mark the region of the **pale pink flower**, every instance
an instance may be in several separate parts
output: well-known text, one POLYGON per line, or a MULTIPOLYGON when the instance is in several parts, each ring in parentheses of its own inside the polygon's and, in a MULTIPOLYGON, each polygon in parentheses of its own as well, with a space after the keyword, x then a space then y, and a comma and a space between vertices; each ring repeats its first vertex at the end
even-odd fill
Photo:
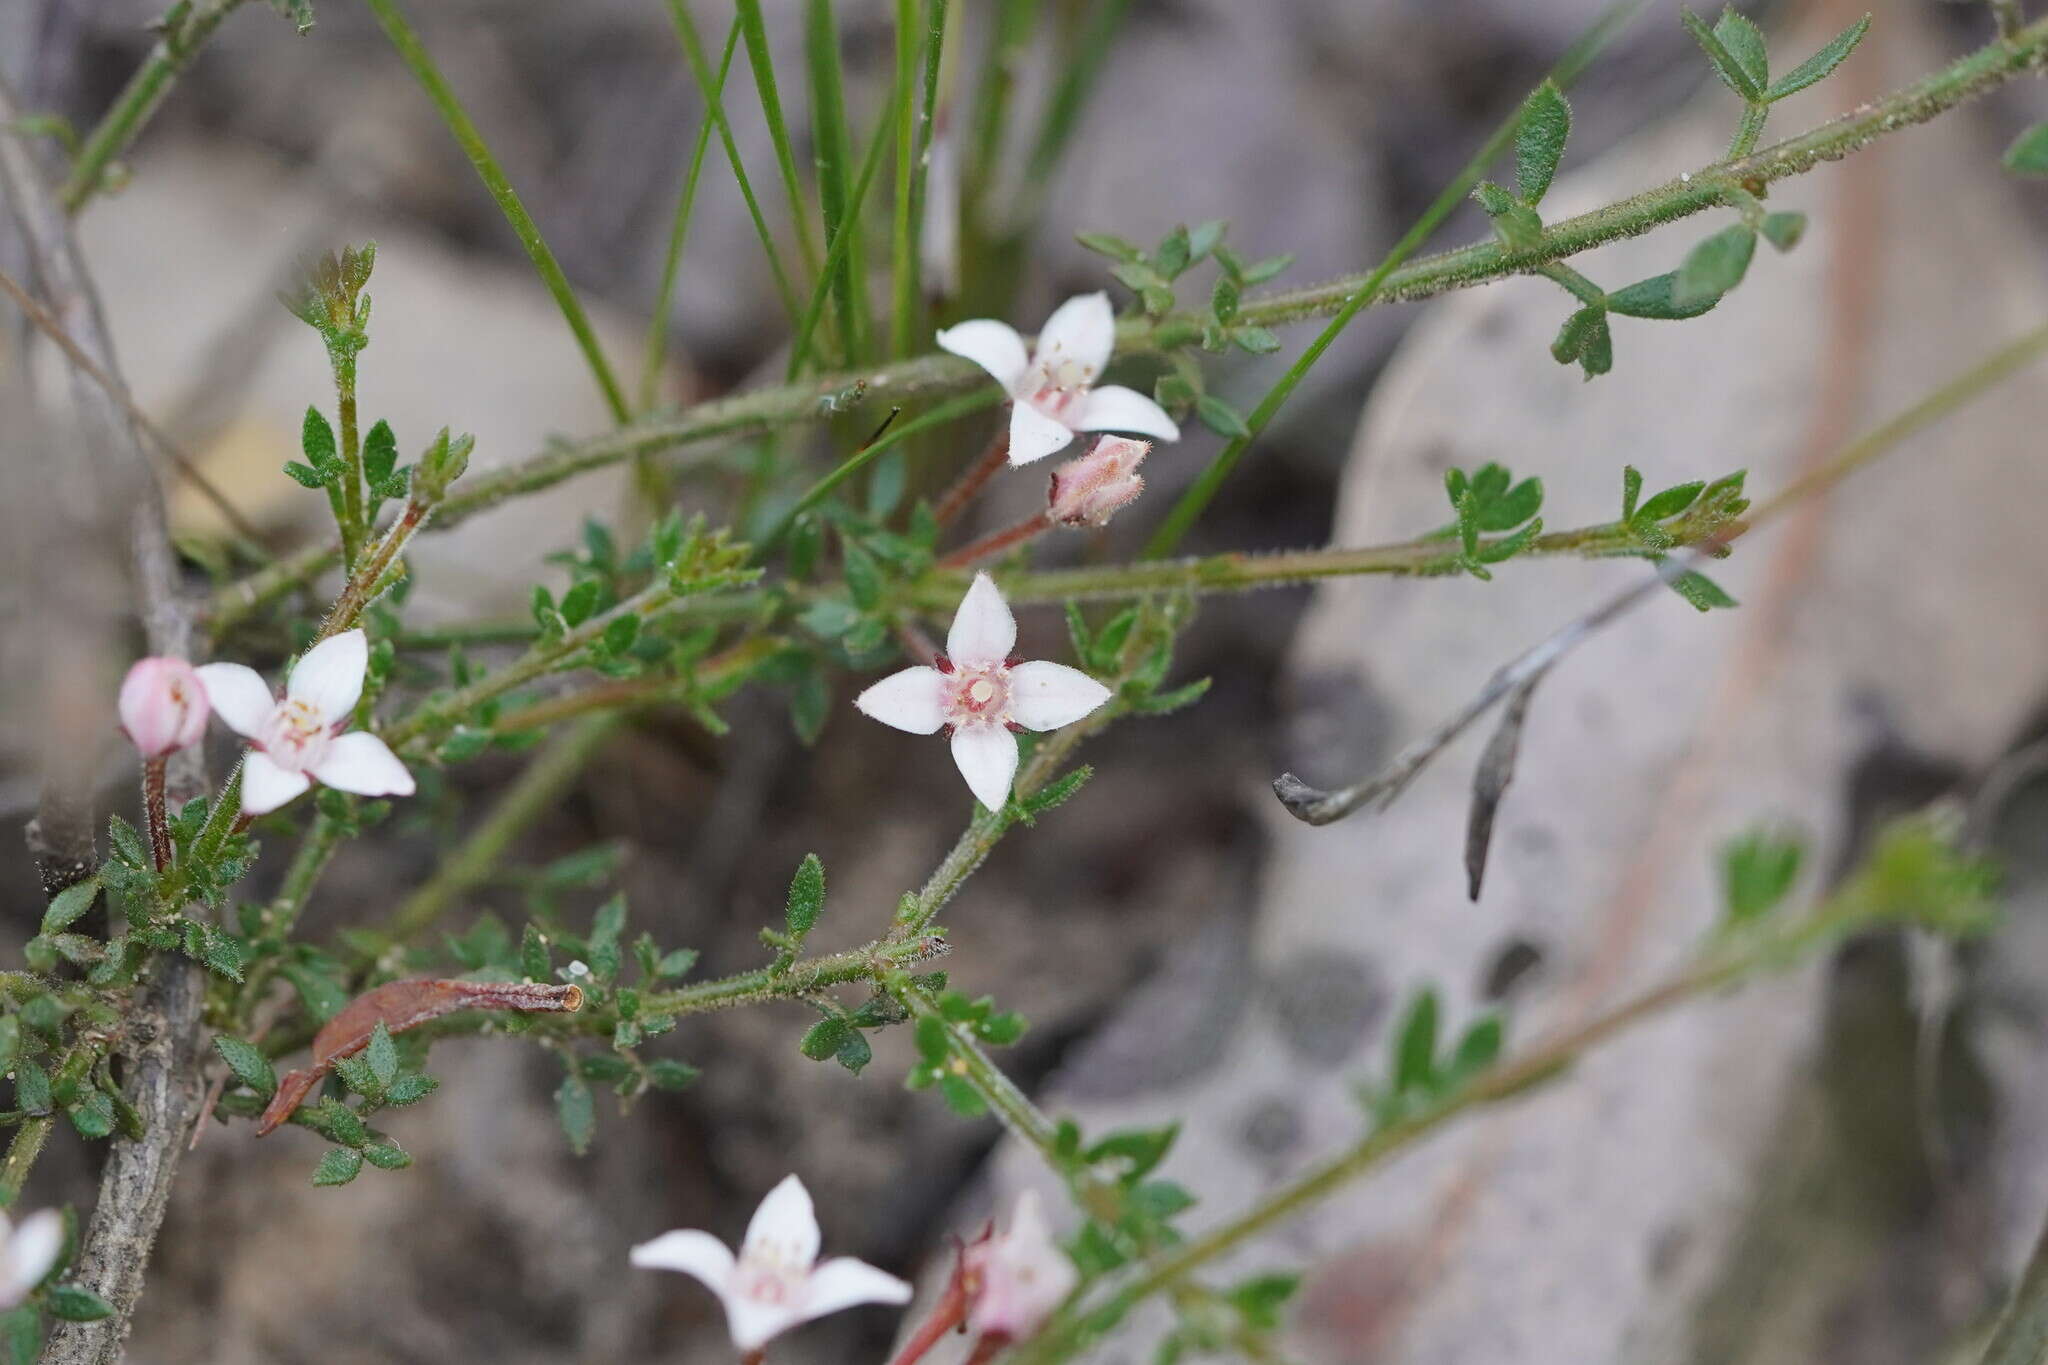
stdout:
POLYGON ((630 1262, 637 1267, 673 1270, 693 1276, 718 1296, 725 1308, 732 1340, 741 1353, 750 1354, 789 1328, 852 1306, 871 1303, 899 1305, 910 1301, 911 1285, 857 1259, 843 1256, 817 1263, 821 1237, 811 1198, 798 1176, 789 1175, 767 1195, 752 1218, 737 1257, 711 1233, 695 1230, 672 1231, 631 1249, 630 1262))
POLYGON ((1012 398, 1008 460, 1013 466, 1033 462, 1066 448, 1077 431, 1126 430, 1170 441, 1179 439, 1179 427, 1157 403, 1134 390, 1117 385, 1094 386, 1112 354, 1115 336, 1114 317, 1106 294, 1101 291, 1068 299, 1048 318, 1030 355, 1019 332, 1002 322, 986 319, 966 321, 937 333, 937 345, 982 367, 1012 398))
POLYGON ((209 708, 207 692, 196 670, 182 658, 146 657, 133 664, 123 680, 116 703, 122 729, 145 759, 159 759, 197 742, 204 734, 209 708))
POLYGON ((1150 451, 1150 442, 1115 436, 1103 436, 1082 456, 1055 469, 1050 484, 1048 516, 1063 525, 1097 527, 1106 525, 1114 513, 1134 500, 1144 489, 1144 481, 1135 471, 1150 451))
POLYGON ((1111 690, 1079 670, 1053 662, 1016 662, 1009 657, 1016 640, 1015 618, 992 581, 985 572, 976 576, 958 608, 947 639, 946 651, 930 666, 910 667, 871 685, 854 702, 865 715, 916 735, 949 730, 953 757, 974 796, 990 810, 1000 809, 1010 793, 1019 757, 1014 730, 1048 731, 1070 724, 1091 713, 1110 698, 1111 690))
POLYGON ((207 664, 198 670, 216 714, 254 747, 243 764, 241 811, 253 816, 277 809, 304 792, 314 780, 341 791, 367 796, 410 795, 416 789, 413 777, 382 739, 364 732, 343 733, 362 692, 369 658, 365 633, 359 628, 338 634, 312 647, 290 671, 283 699, 278 699, 256 671, 235 663, 207 664))
POLYGON ((0 1312, 17 1307, 48 1276, 62 1250, 64 1239, 63 1217, 53 1210, 43 1210, 26 1217, 17 1228, 0 1212, 0 1312))
POLYGON ((962 1267, 971 1297, 966 1324, 975 1334, 1017 1342, 1031 1338, 1078 1284, 1078 1269, 1054 1240, 1035 1191, 1026 1191, 1017 1199, 1008 1229, 967 1246, 964 1251, 962 1267))

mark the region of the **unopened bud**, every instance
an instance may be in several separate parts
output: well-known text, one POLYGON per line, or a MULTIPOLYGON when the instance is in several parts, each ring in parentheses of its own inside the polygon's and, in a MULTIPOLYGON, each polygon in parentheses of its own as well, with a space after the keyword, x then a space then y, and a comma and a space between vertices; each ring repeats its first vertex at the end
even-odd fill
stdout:
POLYGON ((1135 499, 1145 486, 1136 471, 1150 450, 1149 442, 1117 436, 1103 436, 1083 455, 1058 467, 1051 477, 1048 518, 1063 525, 1099 527, 1106 524, 1115 512, 1135 499))
POLYGON ((197 742, 204 733, 210 711, 206 690, 193 667, 182 659, 149 656, 136 662, 123 680, 117 703, 121 726, 145 759, 159 759, 197 742))

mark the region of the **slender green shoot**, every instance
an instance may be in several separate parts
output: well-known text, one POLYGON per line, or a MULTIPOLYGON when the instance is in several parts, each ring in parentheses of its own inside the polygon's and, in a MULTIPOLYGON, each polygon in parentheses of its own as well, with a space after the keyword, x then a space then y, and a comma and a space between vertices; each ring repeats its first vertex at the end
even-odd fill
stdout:
POLYGON ((784 185, 790 201, 795 234, 808 276, 815 277, 820 267, 819 249, 812 235, 806 197, 798 173, 780 97, 780 93, 759 0, 735 0, 758 93, 784 185))
POLYGON ((845 237, 851 248, 838 254, 838 264, 825 263, 822 279, 831 281, 843 364, 858 364, 867 355, 866 342, 872 331, 865 281, 864 254, 859 248, 860 214, 850 202, 849 165, 852 157, 833 0, 806 0, 805 51, 810 87, 813 144, 822 219, 828 245, 845 237))
POLYGON ((603 353, 586 313, 549 247, 478 130, 394 0, 369 0, 370 6, 392 44, 446 123, 518 238, 569 325, 616 422, 629 422, 632 413, 621 387, 603 353))

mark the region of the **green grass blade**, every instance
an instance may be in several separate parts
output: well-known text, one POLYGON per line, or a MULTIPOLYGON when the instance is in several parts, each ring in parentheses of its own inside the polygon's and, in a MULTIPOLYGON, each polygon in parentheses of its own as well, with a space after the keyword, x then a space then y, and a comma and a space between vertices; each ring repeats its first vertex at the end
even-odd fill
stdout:
POLYGON ((770 267, 779 294, 793 326, 801 315, 795 290, 747 174, 725 111, 720 83, 713 81, 707 65, 701 41, 683 0, 668 0, 672 21, 701 92, 705 94, 708 108, 770 267))
POLYGON ((644 411, 654 406, 657 382, 663 364, 671 306, 700 177, 712 131, 718 122, 711 112, 712 101, 720 99, 738 43, 740 29, 736 20, 730 29, 714 85, 706 93, 706 108, 676 205, 656 298, 652 309, 643 365, 637 394, 640 408, 644 411))
POLYGON ((853 230, 888 146, 898 110, 909 103, 909 85, 899 80, 892 96, 891 105, 884 112, 872 137, 848 205, 848 215, 843 221, 847 230, 835 232, 831 239, 823 271, 799 325, 791 353, 787 374, 791 380, 798 375, 809 357, 811 343, 828 298, 832 296, 835 273, 850 252, 858 249, 859 235, 853 230))
MULTIPOLYGON (((1247 449, 1353 317, 1371 302, 1384 282, 1434 231, 1462 201, 1492 163, 1506 150, 1518 131, 1525 104, 1518 104, 1471 160, 1404 235, 1247 417, 1247 434, 1231 439, 1185 492, 1143 549, 1145 558, 1161 558, 1171 553, 1216 495, 1247 449)), ((1565 88, 1646 0, 1616 0, 1556 63, 1548 78, 1565 88)))
POLYGON ((1043 114, 1026 165, 1018 221, 1026 225, 1036 222, 1053 176, 1063 158, 1114 43, 1114 39, 1129 8, 1129 0, 1106 0, 1091 12, 1089 21, 1070 45, 1061 64, 1062 75, 1043 114))
POLYGON ((991 190, 1000 158, 1016 75, 1038 22, 1039 0, 998 0, 998 9, 989 31, 989 42, 976 85, 977 92, 968 157, 964 168, 966 193, 963 201, 972 207, 984 204, 991 190))
POLYGON ((805 194, 798 176, 759 0, 737 0, 737 9, 756 86, 790 204, 798 246, 808 274, 815 277, 819 268, 819 250, 812 236, 805 194))
POLYGON ((396 4, 396 0, 368 0, 391 43, 444 120, 518 238, 569 325, 616 421, 626 423, 632 415, 622 390, 598 342, 584 310, 557 261, 471 119, 396 4))
POLYGON ((828 245, 843 237, 851 244, 834 265, 828 261, 822 277, 831 281, 841 342, 842 364, 858 364, 866 353, 866 337, 871 334, 858 210, 851 209, 848 165, 852 158, 833 0, 805 0, 805 57, 809 76, 813 145, 822 220, 828 245))
MULTIPOLYGON (((909 354, 916 333, 921 292, 918 273, 916 224, 912 217, 915 185, 918 178, 917 151, 918 110, 908 99, 898 101, 896 125, 897 142, 891 244, 891 277, 892 299, 889 354, 894 359, 909 354)), ((896 0, 896 66, 898 86, 907 81, 917 53, 917 0, 896 0)), ((927 104, 925 116, 928 125, 930 111, 927 104)))

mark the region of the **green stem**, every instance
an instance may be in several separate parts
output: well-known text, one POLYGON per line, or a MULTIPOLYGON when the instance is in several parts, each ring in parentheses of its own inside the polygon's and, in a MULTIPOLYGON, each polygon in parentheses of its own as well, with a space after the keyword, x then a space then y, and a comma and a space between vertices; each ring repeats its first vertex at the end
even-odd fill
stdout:
POLYGON ((953 1058, 952 1069, 980 1095, 1009 1131, 1036 1149, 1049 1163, 1058 1161, 1055 1125, 990 1058, 966 1026, 946 1018, 929 990, 908 981, 891 991, 914 1016, 939 1020, 953 1058))
POLYGON ((795 234, 808 276, 815 279, 820 269, 819 249, 813 237, 804 191, 798 176, 759 0, 737 0, 737 11, 757 89, 784 186, 790 202, 795 234))
POLYGON ((683 676, 646 677, 608 682, 575 691, 569 691, 499 715, 490 728, 501 735, 541 728, 571 717, 598 711, 626 712, 663 704, 693 703, 706 706, 734 692, 787 647, 786 642, 770 635, 753 635, 720 654, 695 665, 683 676))
POLYGON ((617 714, 589 717, 551 740, 502 794, 457 850, 442 860, 433 877, 416 889, 376 933, 385 946, 408 943, 433 926, 458 898, 487 882, 500 870, 509 851, 528 826, 555 807, 622 722, 617 714))
POLYGON ((1745 157, 1753 151, 1762 133, 1768 114, 1768 104, 1746 104, 1728 153, 1730 159, 1745 157))
POLYGON ((167 27, 107 112, 84 141, 58 194, 64 212, 76 215, 98 191, 112 163, 125 154, 199 48, 227 16, 240 6, 243 0, 204 0, 167 27))
MULTIPOLYGON (((1518 106, 1386 255, 1379 265, 1340 306, 1327 325, 1270 389, 1245 420, 1246 431, 1228 442, 1177 502, 1144 548, 1145 558, 1163 558, 1173 550, 1206 509, 1248 449, 1307 374, 1357 314, 1373 301, 1397 270, 1463 201, 1487 169, 1507 147, 1520 127, 1522 109, 1518 106)), ((1561 87, 1568 85, 1639 4, 1640 0, 1619 0, 1555 66, 1547 77, 1561 87)))
MULTIPOLYGON (((2048 20, 2041 20, 1880 101, 1737 161, 1716 163, 1620 202, 1550 225, 1536 245, 1514 252, 1491 240, 1416 260, 1388 274, 1369 299, 1372 305, 1421 299, 1523 273, 1725 203, 1729 186, 1779 181, 1850 153, 1882 136, 1930 118, 2048 64, 2048 20)), ((698 404, 676 416, 557 446, 476 480, 442 506, 436 524, 440 529, 514 496, 543 489, 586 471, 720 436, 832 418, 859 404, 984 388, 991 404, 1002 397, 976 366, 950 355, 930 354, 887 366, 826 375, 698 404)), ((333 549, 315 547, 220 590, 210 618, 216 636, 289 593, 335 562, 333 549)), ((1370 277, 1347 276, 1328 283, 1248 300, 1239 315, 1245 325, 1280 326, 1333 314, 1359 296, 1370 277)), ((1158 352, 1186 345, 1199 336, 1202 322, 1195 314, 1176 314, 1160 320, 1132 319, 1119 324, 1117 350, 1121 354, 1158 352)))
POLYGON ((12 1208, 18 1200, 30 1172, 39 1156, 54 1123, 54 1115, 40 1115, 25 1118, 9 1143, 4 1159, 0 1161, 0 1209, 12 1208))
MULTIPOLYGON (((705 89, 706 108, 677 200, 664 259, 662 273, 651 315, 638 391, 641 410, 655 407, 669 329, 671 308, 701 173, 712 131, 722 123, 712 112, 714 100, 719 102, 738 43, 739 29, 736 21, 730 30, 715 81, 705 89)), ((682 10, 682 0, 670 0, 670 8, 680 30, 688 25, 687 12, 682 10)))
POLYGON ((1598 306, 1605 301, 1605 292, 1580 272, 1562 263, 1550 263, 1538 268, 1538 273, 1558 284, 1581 303, 1590 306, 1598 306))
POLYGON ((775 999, 800 998, 831 986, 869 980, 927 961, 945 949, 930 940, 903 941, 881 940, 844 952, 799 960, 785 968, 767 967, 665 992, 643 994, 639 1011, 644 1015, 688 1015, 775 999))
POLYGON ((368 0, 387 36, 441 116, 519 240, 568 323, 616 422, 623 424, 630 420, 631 410, 581 304, 542 235, 469 116, 398 7, 397 0, 368 0))

